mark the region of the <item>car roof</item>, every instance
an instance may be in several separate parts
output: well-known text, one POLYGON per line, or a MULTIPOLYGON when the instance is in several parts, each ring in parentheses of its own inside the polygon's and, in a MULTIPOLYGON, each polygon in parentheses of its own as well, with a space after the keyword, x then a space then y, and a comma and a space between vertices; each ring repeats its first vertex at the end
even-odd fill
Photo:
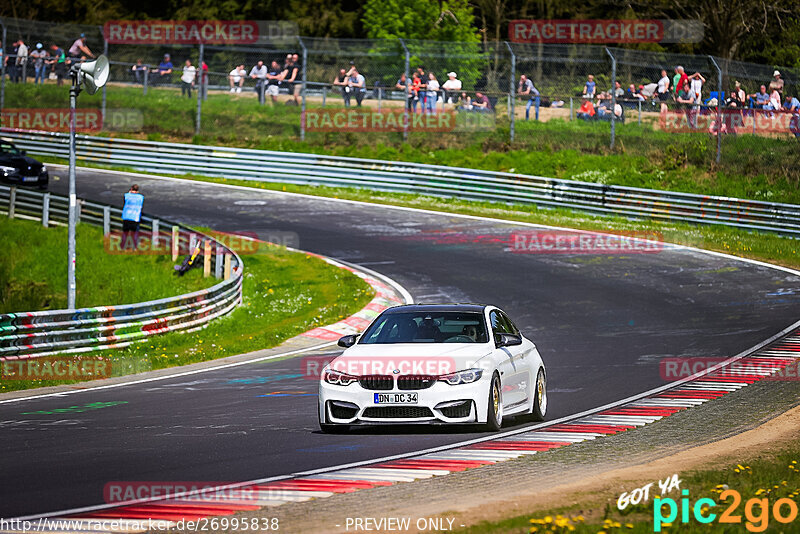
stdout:
POLYGON ((414 304, 395 306, 384 311, 384 313, 433 312, 483 312, 487 306, 479 304, 460 303, 442 304, 428 304, 421 303, 414 304))

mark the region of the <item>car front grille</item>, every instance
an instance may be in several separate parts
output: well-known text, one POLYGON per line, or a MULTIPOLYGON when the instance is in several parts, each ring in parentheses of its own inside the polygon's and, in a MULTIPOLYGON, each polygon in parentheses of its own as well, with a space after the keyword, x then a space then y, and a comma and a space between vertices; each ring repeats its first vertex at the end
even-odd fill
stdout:
POLYGON ((362 417, 369 418, 406 418, 410 419, 415 418, 430 418, 434 416, 428 407, 408 406, 386 406, 384 407, 370 407, 365 409, 362 417))
POLYGON ((420 390, 430 388, 436 381, 438 377, 426 375, 407 375, 398 377, 397 381, 398 389, 403 390, 420 390))
POLYGON ((376 375, 365 375, 359 378, 359 383, 364 389, 371 390, 391 390, 394 386, 394 380, 392 376, 376 375))

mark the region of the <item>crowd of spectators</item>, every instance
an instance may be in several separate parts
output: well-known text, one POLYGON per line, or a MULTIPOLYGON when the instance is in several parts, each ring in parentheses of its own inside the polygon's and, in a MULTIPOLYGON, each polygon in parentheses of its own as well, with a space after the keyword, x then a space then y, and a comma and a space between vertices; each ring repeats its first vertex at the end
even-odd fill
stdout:
POLYGON ((63 79, 68 73, 69 67, 76 62, 95 58, 94 54, 87 45, 85 34, 80 34, 66 51, 53 42, 48 48, 41 41, 30 47, 21 37, 12 43, 10 48, 6 51, 0 49, 0 55, 4 64, 10 83, 27 83, 28 77, 32 76, 35 84, 44 84, 46 79, 51 79, 56 81, 58 85, 63 85, 63 79))

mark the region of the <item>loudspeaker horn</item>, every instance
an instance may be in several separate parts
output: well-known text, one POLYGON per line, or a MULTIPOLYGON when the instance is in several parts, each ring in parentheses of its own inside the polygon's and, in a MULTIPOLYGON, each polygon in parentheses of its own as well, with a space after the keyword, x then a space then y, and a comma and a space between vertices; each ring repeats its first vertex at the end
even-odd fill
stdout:
POLYGON ((101 88, 107 83, 109 76, 109 63, 106 55, 100 55, 96 60, 89 62, 85 62, 80 65, 81 80, 85 89, 90 95, 96 93, 97 89, 101 88))

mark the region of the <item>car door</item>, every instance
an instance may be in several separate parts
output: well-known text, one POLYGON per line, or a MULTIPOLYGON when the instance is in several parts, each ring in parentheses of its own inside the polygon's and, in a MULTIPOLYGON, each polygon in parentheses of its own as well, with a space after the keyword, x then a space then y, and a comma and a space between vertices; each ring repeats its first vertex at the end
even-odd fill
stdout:
MULTIPOLYGON (((519 346, 495 348, 497 355, 503 388, 503 406, 505 411, 512 411, 527 402, 527 396, 525 378, 522 373, 524 366, 519 360, 520 353, 519 346)), ((502 312, 498 310, 492 310, 489 317, 493 338, 496 341, 499 334, 512 334, 512 327, 502 312)))
POLYGON ((534 388, 534 371, 532 361, 532 353, 536 346, 529 340, 522 336, 520 331, 510 318, 504 312, 500 312, 501 318, 507 323, 510 332, 521 337, 523 343, 518 346, 509 347, 514 354, 513 359, 514 366, 517 376, 516 380, 522 391, 525 391, 525 400, 528 401, 533 394, 534 388))

